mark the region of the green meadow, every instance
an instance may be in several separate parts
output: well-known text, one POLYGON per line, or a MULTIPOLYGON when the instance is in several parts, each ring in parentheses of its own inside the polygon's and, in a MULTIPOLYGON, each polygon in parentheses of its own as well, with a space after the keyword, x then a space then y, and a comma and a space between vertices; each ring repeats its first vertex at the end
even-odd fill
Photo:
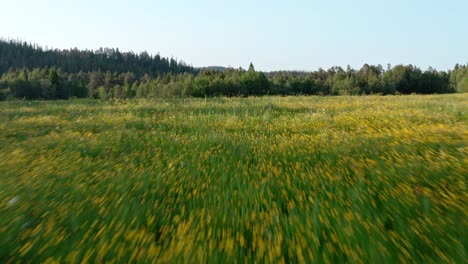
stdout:
POLYGON ((0 101, 0 263, 165 263, 169 262, 250 263, 465 263, 467 236, 467 179, 468 93, 446 95, 299 97, 272 97, 185 99, 161 99, 38 101, 0 101))

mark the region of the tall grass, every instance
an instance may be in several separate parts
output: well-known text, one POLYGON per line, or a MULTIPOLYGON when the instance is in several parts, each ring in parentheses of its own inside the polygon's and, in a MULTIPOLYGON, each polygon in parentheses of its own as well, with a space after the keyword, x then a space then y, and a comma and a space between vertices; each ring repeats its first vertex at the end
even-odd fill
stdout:
POLYGON ((466 260, 467 162, 466 152, 468 107, 466 94, 421 96, 311 97, 285 97, 104 101, 79 100, 65 101, 1 102, 0 108, 0 262, 175 262, 315 262, 387 263, 400 262, 462 263, 466 260))

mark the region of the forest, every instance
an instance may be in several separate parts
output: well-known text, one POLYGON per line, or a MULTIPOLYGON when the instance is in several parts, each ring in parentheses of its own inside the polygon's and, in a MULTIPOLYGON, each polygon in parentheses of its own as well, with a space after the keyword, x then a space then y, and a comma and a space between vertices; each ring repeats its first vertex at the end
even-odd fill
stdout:
POLYGON ((451 71, 438 71, 430 67, 424 71, 413 65, 403 65, 388 66, 364 64, 360 69, 334 67, 307 72, 289 71, 266 72, 256 71, 252 62, 248 69, 221 68, 195 68, 182 61, 143 52, 139 54, 131 52, 122 52, 117 49, 101 48, 95 51, 74 49, 64 50, 44 48, 38 45, 15 40, 0 40, 0 100, 17 98, 36 99, 98 98, 103 99, 186 97, 227 96, 300 95, 318 95, 417 94, 436 94, 462 92, 468 92, 468 64, 464 65, 456 64, 451 71))

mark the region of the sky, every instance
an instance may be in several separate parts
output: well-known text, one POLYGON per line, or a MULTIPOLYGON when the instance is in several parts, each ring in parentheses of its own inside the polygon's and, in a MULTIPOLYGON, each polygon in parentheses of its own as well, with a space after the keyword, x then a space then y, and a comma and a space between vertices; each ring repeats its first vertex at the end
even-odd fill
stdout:
POLYGON ((451 70, 456 63, 468 64, 468 0, 446 0, 442 1, 428 0, 297 0, 281 1, 273 0, 246 0, 226 1, 202 0, 192 1, 170 0, 135 0, 131 1, 117 0, 0 0, 1 11, 0 20, 0 37, 17 39, 59 49, 77 48, 84 49, 97 49, 101 47, 118 48, 123 51, 159 53, 163 56, 176 58, 194 66, 226 66, 247 68, 251 61, 257 70, 267 71, 282 70, 295 70, 308 71, 335 66, 359 68, 364 64, 413 64, 424 70, 431 66, 439 70, 451 70))

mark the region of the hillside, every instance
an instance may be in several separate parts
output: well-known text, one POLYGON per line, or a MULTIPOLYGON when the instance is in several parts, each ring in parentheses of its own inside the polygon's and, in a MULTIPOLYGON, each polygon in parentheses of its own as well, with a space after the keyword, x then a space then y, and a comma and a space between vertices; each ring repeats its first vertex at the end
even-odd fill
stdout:
POLYGON ((172 58, 163 57, 158 54, 154 55, 144 52, 137 54, 133 52, 122 52, 118 49, 110 48, 101 48, 97 50, 62 49, 45 49, 39 45, 13 40, 8 40, 0 39, 0 74, 7 72, 11 68, 37 68, 50 67, 54 66, 62 69, 62 71, 70 73, 100 71, 104 72, 109 71, 113 73, 123 73, 130 72, 138 76, 142 76, 146 74, 153 76, 161 75, 169 72, 173 73, 194 72, 194 68, 182 62, 179 62, 172 58))

